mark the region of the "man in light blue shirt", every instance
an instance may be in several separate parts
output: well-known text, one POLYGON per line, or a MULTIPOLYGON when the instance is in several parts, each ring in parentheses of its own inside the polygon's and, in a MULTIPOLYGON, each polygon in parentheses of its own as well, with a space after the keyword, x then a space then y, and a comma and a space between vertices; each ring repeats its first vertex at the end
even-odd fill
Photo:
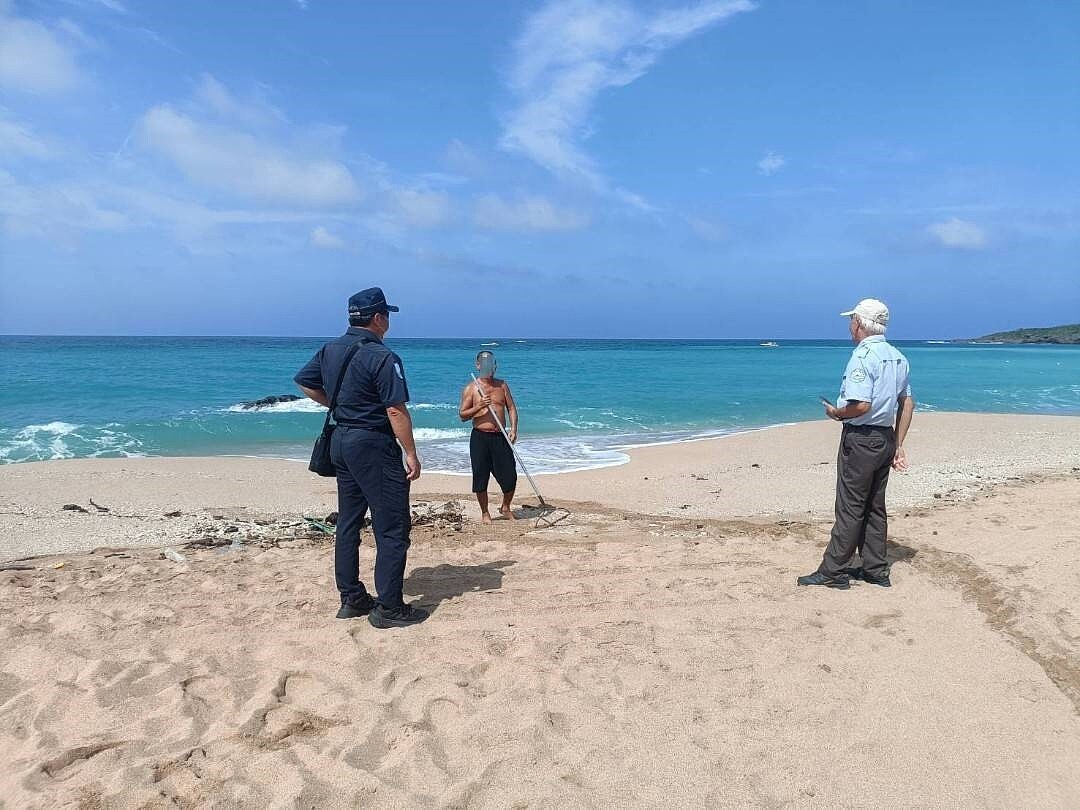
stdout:
POLYGON ((915 406, 910 387, 908 361, 884 339, 890 315, 885 303, 867 298, 842 316, 850 318, 850 335, 857 345, 846 368, 836 406, 825 401, 826 416, 844 423, 837 463, 837 481, 834 528, 820 567, 815 573, 798 578, 798 585, 820 585, 846 590, 852 576, 870 583, 887 587, 891 585, 887 561, 887 526, 886 491, 890 469, 906 470, 908 466, 903 446, 915 406), (861 556, 861 568, 846 567, 857 550, 861 556))

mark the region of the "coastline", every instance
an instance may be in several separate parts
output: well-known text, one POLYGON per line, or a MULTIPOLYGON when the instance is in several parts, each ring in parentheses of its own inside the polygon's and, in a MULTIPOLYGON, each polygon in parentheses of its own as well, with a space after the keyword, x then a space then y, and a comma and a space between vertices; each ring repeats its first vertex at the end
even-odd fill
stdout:
MULTIPOLYGON (((325 516, 336 509, 335 481, 311 475, 302 463, 274 459, 215 456, 59 460, 0 466, 0 561, 31 555, 86 551, 97 546, 161 546, 185 541, 207 514, 325 516), (91 498, 111 511, 89 515, 61 509, 67 503, 88 507, 91 498), (164 517, 179 510, 180 517, 164 517)), ((690 518, 825 518, 831 514, 836 450, 840 426, 821 420, 709 438, 630 449, 625 464, 588 470, 535 476, 548 502, 586 504, 650 514, 690 518)), ((913 471, 893 476, 888 493, 891 510, 930 504, 941 498, 964 497, 992 484, 1035 475, 1070 471, 1080 458, 1080 417, 917 413, 907 443, 913 471)), ((413 486, 413 500, 461 499, 467 510, 474 508, 466 477, 426 472, 413 486)), ((536 503, 525 477, 520 475, 517 503, 536 503)))

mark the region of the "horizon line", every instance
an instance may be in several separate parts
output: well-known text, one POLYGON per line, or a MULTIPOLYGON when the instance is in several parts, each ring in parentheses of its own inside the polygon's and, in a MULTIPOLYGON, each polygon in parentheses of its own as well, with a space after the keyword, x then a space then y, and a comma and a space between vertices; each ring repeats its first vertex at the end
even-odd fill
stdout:
MULTIPOLYGON (((662 341, 700 341, 723 342, 746 341, 823 341, 849 343, 850 337, 759 337, 626 337, 622 336, 602 337, 562 336, 456 336, 436 335, 432 336, 394 335, 388 340, 450 340, 473 341, 576 341, 591 342, 614 341, 639 342, 662 341)), ((333 339, 336 335, 267 334, 232 333, 228 334, 194 333, 166 333, 162 334, 142 333, 0 333, 0 339, 11 338, 201 338, 209 339, 226 338, 317 340, 333 339)), ((938 341, 952 343, 964 343, 977 342, 985 338, 902 337, 893 339, 899 342, 923 342, 938 341)))

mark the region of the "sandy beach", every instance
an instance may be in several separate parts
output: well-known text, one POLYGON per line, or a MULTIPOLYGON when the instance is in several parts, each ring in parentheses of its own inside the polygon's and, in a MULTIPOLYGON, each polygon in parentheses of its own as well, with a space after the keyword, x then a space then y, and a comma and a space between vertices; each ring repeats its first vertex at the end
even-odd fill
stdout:
MULTIPOLYGON (((907 444, 913 469, 890 484, 892 588, 796 589, 795 577, 816 567, 829 532, 838 427, 816 421, 713 440, 635 449, 624 466, 538 478, 547 498, 573 512, 554 528, 536 529, 531 519, 480 526, 466 477, 424 475, 413 489, 417 513, 405 595, 434 610, 430 621, 408 630, 379 632, 362 620, 336 621, 331 539, 304 521, 334 511, 334 481, 312 477, 301 463, 249 458, 147 458, 30 463, 0 467, 0 757, 0 807, 836 807, 1077 807, 1080 794, 1080 418, 918 413, 907 444)), ((361 562, 369 572, 374 550, 366 535, 361 562)), ((535 502, 522 479, 521 504, 535 502)))

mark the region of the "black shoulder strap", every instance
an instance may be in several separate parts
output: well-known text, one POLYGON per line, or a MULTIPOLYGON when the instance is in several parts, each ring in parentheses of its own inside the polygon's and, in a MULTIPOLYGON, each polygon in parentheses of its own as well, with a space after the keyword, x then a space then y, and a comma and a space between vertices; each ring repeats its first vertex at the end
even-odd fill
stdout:
POLYGON ((335 408, 342 383, 351 362, 355 355, 364 344, 371 342, 370 339, 361 339, 353 344, 347 351, 345 355, 342 367, 333 389, 326 418, 324 424, 324 430, 328 427, 335 408))

